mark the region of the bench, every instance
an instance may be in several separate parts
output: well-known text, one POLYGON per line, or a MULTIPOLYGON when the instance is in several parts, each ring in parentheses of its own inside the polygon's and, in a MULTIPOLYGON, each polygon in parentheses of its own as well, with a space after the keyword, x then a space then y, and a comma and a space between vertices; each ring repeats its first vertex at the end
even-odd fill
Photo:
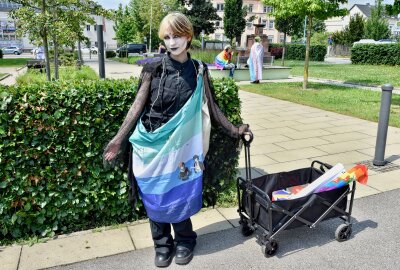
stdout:
MULTIPOLYGON (((241 68, 246 66, 247 64, 247 60, 250 58, 247 56, 238 56, 237 59, 237 68, 241 68)), ((274 61, 274 56, 264 56, 263 59, 263 66, 272 66, 274 61)))
POLYGON ((45 66, 45 60, 43 59, 38 59, 34 60, 27 60, 27 61, 26 65, 28 69, 31 68, 44 68, 45 66))

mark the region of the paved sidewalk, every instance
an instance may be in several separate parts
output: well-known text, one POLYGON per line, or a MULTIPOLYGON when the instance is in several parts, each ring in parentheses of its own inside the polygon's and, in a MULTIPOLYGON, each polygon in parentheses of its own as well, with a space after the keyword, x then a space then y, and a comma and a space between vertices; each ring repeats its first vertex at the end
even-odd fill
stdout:
POLYGON ((6 73, 11 75, 7 77, 2 80, 0 80, 0 84, 5 85, 14 85, 16 82, 16 77, 26 72, 27 70, 27 68, 25 67, 21 68, 21 67, 16 68, 14 67, 8 68, 10 67, 3 68, 0 68, 0 73, 6 73))
MULTIPOLYGON (((266 173, 271 173, 296 169, 310 166, 311 162, 316 159, 330 164, 343 163, 347 169, 360 162, 370 163, 373 158, 378 124, 367 121, 285 101, 241 91, 240 96, 242 103, 242 113, 245 123, 249 123, 255 137, 251 147, 252 176, 256 177, 266 173)), ((30 246, 25 245, 0 248, 0 261, 1 269, 8 270, 40 269, 103 257, 146 248, 153 246, 148 223, 144 220, 132 224, 122 225, 118 228, 109 228, 102 230, 92 230, 60 236, 56 239, 30 246)), ((355 205, 359 198, 365 197, 400 188, 400 128, 389 127, 385 157, 391 163, 381 168, 370 166, 368 185, 357 185, 355 205)), ((219 208, 217 209, 206 209, 193 217, 194 228, 200 235, 238 227, 238 215, 235 208, 219 208)), ((107 65, 106 72, 128 72, 118 64, 111 68, 107 65)), ((239 163, 239 168, 242 174, 244 170, 244 157, 242 152, 239 163)), ((115 77, 122 74, 114 73, 115 77)), ((220 241, 232 241, 227 239, 220 241)))

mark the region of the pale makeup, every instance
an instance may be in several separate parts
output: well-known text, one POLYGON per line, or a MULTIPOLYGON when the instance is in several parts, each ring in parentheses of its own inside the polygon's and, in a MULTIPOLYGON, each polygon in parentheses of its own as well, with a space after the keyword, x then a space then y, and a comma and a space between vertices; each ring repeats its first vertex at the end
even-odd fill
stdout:
POLYGON ((169 52, 174 56, 179 57, 184 54, 186 57, 186 52, 188 41, 189 41, 187 37, 183 36, 179 36, 169 31, 165 34, 164 38, 164 42, 169 52))

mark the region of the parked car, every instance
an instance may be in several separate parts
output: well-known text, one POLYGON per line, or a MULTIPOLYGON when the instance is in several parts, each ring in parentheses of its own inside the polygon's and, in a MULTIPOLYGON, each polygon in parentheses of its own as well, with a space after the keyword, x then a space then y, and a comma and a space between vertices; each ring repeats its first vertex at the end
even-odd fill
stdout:
POLYGON ((380 39, 382 40, 378 40, 377 43, 380 44, 393 44, 398 43, 394 40, 388 39, 380 39))
POLYGON ((133 44, 128 44, 124 45, 116 50, 116 51, 118 55, 123 52, 132 53, 138 53, 140 54, 148 52, 145 44, 139 44, 131 43, 133 44))
MULTIPOLYGON (((81 52, 85 54, 89 54, 90 53, 94 54, 98 54, 98 48, 95 46, 91 46, 90 48, 85 46, 84 46, 82 47, 81 48, 81 52)), ((78 48, 76 48, 75 51, 78 51, 78 48)))
POLYGON ((372 39, 362 39, 358 41, 353 43, 353 46, 361 44, 377 44, 377 41, 376 41, 372 39))
POLYGON ((4 55, 5 54, 11 54, 20 55, 23 51, 21 50, 23 49, 16 46, 9 46, 7 47, 6 47, 2 49, 4 55))

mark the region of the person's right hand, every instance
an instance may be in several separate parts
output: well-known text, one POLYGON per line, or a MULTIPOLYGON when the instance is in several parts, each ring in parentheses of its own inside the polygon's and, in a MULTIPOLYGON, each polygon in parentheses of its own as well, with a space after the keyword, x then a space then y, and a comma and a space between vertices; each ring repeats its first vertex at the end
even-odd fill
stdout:
POLYGON ((111 161, 116 158, 117 155, 120 149, 120 143, 118 143, 111 141, 107 146, 104 152, 103 156, 106 161, 111 161))

